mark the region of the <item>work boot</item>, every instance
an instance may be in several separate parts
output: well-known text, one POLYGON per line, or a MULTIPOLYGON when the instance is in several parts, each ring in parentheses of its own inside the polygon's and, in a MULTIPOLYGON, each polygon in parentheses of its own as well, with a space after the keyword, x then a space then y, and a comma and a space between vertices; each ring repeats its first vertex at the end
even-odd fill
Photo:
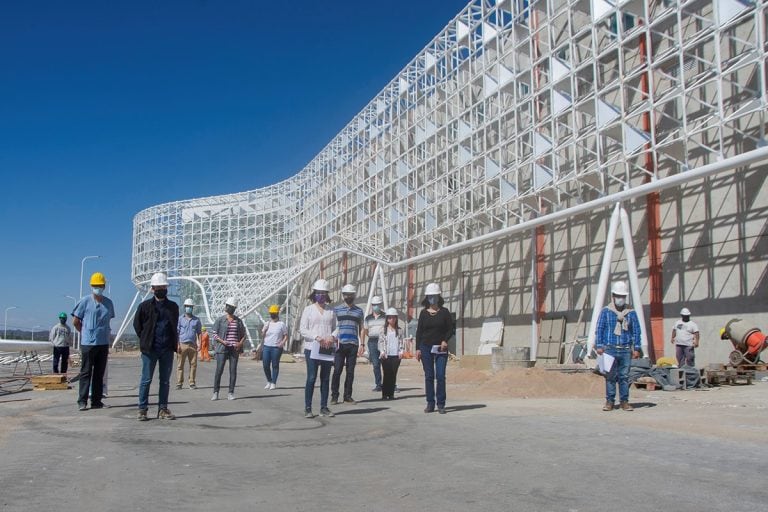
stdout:
POLYGON ((438 406, 438 413, 441 414, 446 414, 446 411, 444 406, 438 406))
POLYGON ((327 408, 321 408, 320 415, 326 417, 333 417, 336 415, 326 407, 327 408))
POLYGON ((331 404, 333 405, 337 405, 341 402, 339 402, 339 397, 337 394, 336 396, 332 396, 331 400, 331 404))
POLYGON ((629 403, 628 401, 624 401, 620 402, 620 408, 625 411, 633 411, 634 409, 629 403))
POLYGON ((159 409, 157 414, 157 418, 167 420, 175 420, 176 418, 174 414, 172 414, 170 410, 166 408, 161 408, 163 409, 159 409))
POLYGON ((602 409, 604 411, 612 411, 614 408, 614 403, 609 401, 606 401, 606 402, 602 409))
POLYGON ((147 412, 147 410, 140 410, 138 411, 137 420, 140 421, 148 421, 147 412))
POLYGON ((434 404, 428 404, 424 410, 425 413, 431 413, 435 411, 435 408, 434 404))
POLYGON ((348 398, 344 398, 344 403, 355 405, 358 402, 351 397, 346 397, 348 398))

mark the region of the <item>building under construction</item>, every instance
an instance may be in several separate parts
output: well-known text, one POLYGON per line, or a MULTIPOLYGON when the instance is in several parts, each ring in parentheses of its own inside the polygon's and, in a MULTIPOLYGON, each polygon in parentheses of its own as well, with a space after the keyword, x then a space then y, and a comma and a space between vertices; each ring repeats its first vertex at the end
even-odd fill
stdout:
POLYGON ((594 310, 601 307, 610 280, 628 280, 643 323, 650 356, 670 353, 671 326, 684 305, 702 330, 697 363, 725 362, 732 347, 719 339, 718 330, 733 316, 757 325, 768 322, 768 175, 767 168, 768 1, 764 0, 545 0, 475 1, 466 6, 302 169, 286 181, 248 192, 161 204, 139 212, 134 219, 132 277, 142 296, 154 271, 168 272, 182 296, 194 296, 210 317, 219 314, 228 295, 239 298, 239 312, 254 326, 272 301, 282 305, 288 322, 296 322, 312 282, 321 275, 339 289, 347 282, 357 285, 361 302, 375 292, 410 318, 417 316, 426 282, 440 283, 449 309, 457 316, 456 354, 476 354, 483 323, 494 317, 503 322, 503 346, 530 348, 530 358, 554 362, 539 349, 538 340, 575 340, 588 336, 594 310))

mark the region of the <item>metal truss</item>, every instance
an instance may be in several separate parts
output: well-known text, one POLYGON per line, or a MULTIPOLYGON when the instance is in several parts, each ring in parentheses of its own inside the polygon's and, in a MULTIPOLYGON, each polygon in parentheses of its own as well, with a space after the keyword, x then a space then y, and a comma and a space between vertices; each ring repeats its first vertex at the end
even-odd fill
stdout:
POLYGON ((767 0, 539 0, 473 0, 297 175, 274 185, 249 192, 162 204, 142 211, 134 219, 132 279, 142 289, 156 270, 199 280, 213 308, 220 310, 226 297, 234 294, 249 312, 333 252, 344 250, 393 266, 503 234, 557 212, 571 212, 604 205, 605 200, 676 175, 698 177, 693 171, 766 146, 766 40, 767 0))

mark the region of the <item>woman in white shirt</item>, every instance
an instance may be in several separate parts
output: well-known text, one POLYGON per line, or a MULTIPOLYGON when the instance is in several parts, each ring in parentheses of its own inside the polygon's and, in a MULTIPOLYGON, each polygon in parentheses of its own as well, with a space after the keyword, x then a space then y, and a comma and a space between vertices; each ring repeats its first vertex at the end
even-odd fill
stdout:
POLYGON ((279 371, 279 365, 283 350, 288 338, 288 333, 287 328, 283 322, 279 320, 279 311, 280 309, 278 305, 271 305, 268 311, 270 315, 270 321, 265 324, 262 330, 263 345, 262 350, 262 355, 263 367, 267 381, 265 389, 275 390, 279 371))
POLYGON ((383 371, 382 390, 382 400, 393 400, 395 391, 397 374, 404 350, 403 331, 398 324, 398 311, 394 308, 388 308, 385 314, 386 318, 386 322, 379 338, 379 343, 380 359, 383 371))
POLYGON ((309 299, 313 303, 304 308, 300 322, 300 333, 303 339, 303 346, 307 370, 307 378, 305 386, 305 418, 312 418, 312 400, 319 366, 320 372, 320 379, 321 403, 320 416, 331 417, 335 415, 327 408, 329 392, 331 371, 333 367, 337 341, 333 334, 336 328, 336 316, 330 304, 329 291, 329 286, 326 280, 318 279, 313 285, 313 289, 309 299))

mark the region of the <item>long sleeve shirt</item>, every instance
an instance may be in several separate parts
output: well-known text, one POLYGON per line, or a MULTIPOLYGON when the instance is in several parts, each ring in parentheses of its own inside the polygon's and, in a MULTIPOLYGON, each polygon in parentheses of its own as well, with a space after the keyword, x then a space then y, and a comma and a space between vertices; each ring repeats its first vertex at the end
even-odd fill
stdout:
POLYGON ((314 303, 304 308, 301 318, 299 331, 303 339, 303 350, 311 350, 312 344, 317 337, 330 337, 336 328, 336 316, 333 310, 329 307, 320 309, 314 303))
POLYGON ((641 350, 641 335, 640 326, 636 312, 632 309, 627 313, 625 319, 628 323, 628 329, 621 329, 621 335, 614 334, 616 327, 618 318, 615 312, 607 307, 602 309, 597 323, 595 348, 602 349, 610 348, 627 349, 631 348, 637 351, 641 350))
POLYGON ((60 323, 54 326, 53 326, 49 334, 49 340, 53 345, 55 347, 69 347, 71 344, 71 330, 68 325, 60 323))
POLYGON ((447 342, 453 333, 453 321, 450 313, 447 308, 441 307, 433 316, 426 308, 422 310, 419 316, 416 334, 416 341, 418 346, 425 345, 439 345, 443 340, 447 342))

